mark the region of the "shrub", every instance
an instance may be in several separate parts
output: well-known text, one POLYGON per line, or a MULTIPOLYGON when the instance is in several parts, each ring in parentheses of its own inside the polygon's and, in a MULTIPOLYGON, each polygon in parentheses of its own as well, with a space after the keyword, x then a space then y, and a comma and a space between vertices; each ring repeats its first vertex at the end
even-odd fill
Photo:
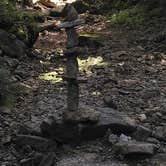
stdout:
POLYGON ((111 25, 123 25, 128 26, 132 28, 136 27, 140 27, 140 26, 144 25, 146 17, 146 15, 145 8, 143 6, 137 5, 127 9, 121 10, 118 12, 113 13, 115 14, 108 15, 108 17, 107 17, 110 21, 111 25))

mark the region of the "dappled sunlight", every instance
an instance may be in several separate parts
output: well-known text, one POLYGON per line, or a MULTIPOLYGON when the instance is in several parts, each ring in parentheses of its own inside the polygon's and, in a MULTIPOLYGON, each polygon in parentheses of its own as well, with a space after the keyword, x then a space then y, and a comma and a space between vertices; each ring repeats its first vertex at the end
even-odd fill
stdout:
POLYGON ((99 56, 95 57, 89 57, 86 59, 82 59, 78 58, 78 60, 79 68, 80 72, 84 72, 84 71, 88 72, 86 74, 89 76, 91 76, 92 73, 91 69, 95 66, 107 66, 108 64, 108 62, 105 62, 103 59, 103 57, 99 56))
POLYGON ((39 75, 39 79, 46 81, 50 81, 52 83, 58 83, 62 81, 62 78, 60 74, 59 73, 59 72, 63 72, 63 68, 59 68, 58 70, 60 71, 50 71, 52 72, 43 73, 39 75))
POLYGON ((92 92, 92 95, 95 96, 100 96, 101 94, 101 92, 97 91, 92 92))
POLYGON ((55 4, 57 6, 61 6, 66 4, 67 3, 72 3, 76 1, 77 0, 48 0, 50 1, 46 0, 33 0, 33 3, 39 2, 44 3, 45 2, 46 3, 50 2, 55 4))

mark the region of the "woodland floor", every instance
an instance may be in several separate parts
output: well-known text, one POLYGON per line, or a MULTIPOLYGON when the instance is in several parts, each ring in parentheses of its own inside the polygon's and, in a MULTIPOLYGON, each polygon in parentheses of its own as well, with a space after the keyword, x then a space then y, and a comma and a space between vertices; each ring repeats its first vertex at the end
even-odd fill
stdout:
MULTIPOLYGON (((157 25, 154 23, 155 27, 147 29, 146 31, 136 30, 128 30, 124 28, 109 28, 102 19, 98 19, 78 30, 85 33, 98 33, 104 37, 103 46, 99 48, 92 49, 90 55, 80 57, 80 75, 86 82, 80 84, 80 102, 94 107, 98 106, 101 107, 105 106, 103 100, 104 96, 111 95, 114 103, 119 111, 125 112, 139 123, 154 130, 158 126, 166 126, 166 61, 164 44, 153 42, 153 37, 155 28, 159 30, 158 27, 162 28, 163 25, 157 25)), ((31 87, 29 92, 25 95, 21 96, 14 109, 10 112, 0 117, 0 136, 4 142, 18 132, 21 125, 25 124, 38 126, 44 118, 55 112, 60 112, 66 108, 66 82, 60 79, 64 72, 64 68, 66 61, 64 57, 58 54, 65 45, 64 41, 65 37, 64 32, 55 33, 51 32, 41 36, 35 47, 39 52, 38 58, 23 60, 18 67, 21 72, 17 73, 22 81, 22 82, 31 87), (50 73, 47 75, 42 75, 45 73, 50 73)), ((104 137, 104 139, 90 142, 86 142, 79 146, 75 147, 65 145, 58 150, 57 155, 57 166, 125 166, 129 165, 133 166, 137 165, 142 166, 152 166, 150 159, 144 161, 132 162, 117 159, 112 153, 111 148, 104 137)), ((0 166, 17 165, 19 160, 26 158, 34 153, 31 149, 24 149, 16 150, 14 144, 0 145, 0 166)), ((166 152, 166 147, 164 144, 163 148, 166 152)))

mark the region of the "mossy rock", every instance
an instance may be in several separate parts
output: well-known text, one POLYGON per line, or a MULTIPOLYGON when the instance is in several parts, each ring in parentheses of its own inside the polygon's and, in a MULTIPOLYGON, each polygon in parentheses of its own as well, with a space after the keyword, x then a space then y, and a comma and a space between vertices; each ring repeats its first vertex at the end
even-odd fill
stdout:
POLYGON ((28 47, 32 47, 32 46, 36 40, 36 39, 38 36, 38 22, 43 22, 45 17, 44 15, 37 11, 18 10, 15 7, 14 1, 6 0, 1 0, 0 5, 0 28, 15 35, 18 39, 24 42, 28 47))
POLYGON ((83 33, 79 35, 79 45, 81 46, 85 46, 93 48, 96 48, 104 46, 104 44, 103 44, 106 39, 106 37, 104 35, 95 33, 83 33))
POLYGON ((24 58, 26 55, 26 46, 23 42, 16 38, 16 36, 5 31, 1 29, 0 30, 0 49, 7 55, 14 58, 24 58))

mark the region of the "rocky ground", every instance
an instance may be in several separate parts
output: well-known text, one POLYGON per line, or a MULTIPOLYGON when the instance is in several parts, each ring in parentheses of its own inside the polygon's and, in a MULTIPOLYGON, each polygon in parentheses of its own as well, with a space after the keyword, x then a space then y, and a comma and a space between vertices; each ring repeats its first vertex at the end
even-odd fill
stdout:
MULTIPOLYGON (((91 47, 89 55, 79 56, 80 74, 81 81, 80 86, 80 105, 87 105, 94 108, 106 106, 126 114, 139 125, 146 127, 144 133, 140 135, 139 131, 137 136, 130 135, 128 136, 123 133, 113 135, 111 131, 107 132, 104 138, 93 141, 85 141, 79 145, 73 145, 58 143, 55 154, 51 154, 46 151, 35 149, 29 144, 19 147, 13 139, 19 132, 26 133, 25 129, 25 125, 37 130, 42 121, 49 116, 61 112, 66 108, 66 82, 63 80, 64 68, 66 60, 63 56, 62 48, 66 45, 64 41, 66 38, 64 32, 52 33, 46 33, 41 35, 35 46, 36 50, 35 57, 25 59, 20 61, 6 57, 6 64, 9 65, 15 78, 28 86, 28 90, 25 94, 20 96, 14 109, 8 110, 4 110, 0 112, 0 165, 4 166, 13 165, 11 166, 24 165, 30 166, 37 165, 43 166, 44 164, 39 162, 42 160, 54 161, 54 165, 61 166, 129 166, 154 166, 158 165, 162 166, 166 165, 165 155, 166 157, 166 131, 165 127, 166 123, 166 60, 164 44, 164 40, 160 41, 152 28, 145 31, 110 28, 102 18, 98 19, 89 16, 90 23, 77 30, 85 35, 82 36, 98 37, 97 42, 87 40, 85 43, 91 47), (135 142, 131 145, 130 141, 136 139, 141 140, 143 135, 151 131, 143 141, 145 144, 137 146, 135 142), (139 158, 145 150, 149 156, 144 158, 139 158), (138 152, 135 156, 130 156, 134 153, 133 149, 138 152), (125 142, 125 146, 120 144, 121 141, 125 142), (127 150, 122 149, 127 146, 127 150), (113 148, 116 143, 116 149, 113 148), (118 150, 120 146, 121 151, 118 150)), ((158 30, 164 26, 157 25, 158 30)))

